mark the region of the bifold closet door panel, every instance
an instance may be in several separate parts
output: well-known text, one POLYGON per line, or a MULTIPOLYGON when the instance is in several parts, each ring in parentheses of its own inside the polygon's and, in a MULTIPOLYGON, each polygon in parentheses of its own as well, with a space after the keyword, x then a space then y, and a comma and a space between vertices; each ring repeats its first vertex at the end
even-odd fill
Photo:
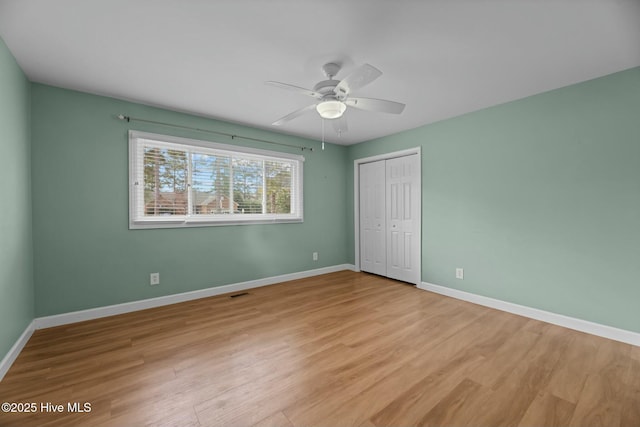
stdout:
POLYGON ((386 213, 387 231, 386 235, 387 257, 387 271, 386 276, 411 283, 419 283, 420 275, 420 170, 418 154, 386 160, 386 213))
POLYGON ((387 270, 386 230, 385 185, 385 160, 376 162, 361 164, 359 168, 360 214, 360 270, 386 276, 387 270))

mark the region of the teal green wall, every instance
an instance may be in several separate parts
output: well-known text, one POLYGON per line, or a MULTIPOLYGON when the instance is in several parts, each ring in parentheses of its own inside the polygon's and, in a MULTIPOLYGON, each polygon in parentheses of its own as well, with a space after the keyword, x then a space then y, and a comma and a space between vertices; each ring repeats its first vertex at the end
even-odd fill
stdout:
POLYGON ((31 220, 30 147, 30 84, 1 38, 0 41, 0 207, 0 360, 4 357, 33 319, 34 289, 32 270, 33 261, 31 220))
MULTIPOLYGON (((350 147, 348 153, 351 171, 354 159, 418 146, 422 147, 422 210, 422 280, 428 282, 633 331, 640 332, 640 175, 640 67, 622 72, 350 147), (454 279, 455 267, 465 268, 464 281, 454 279)), ((349 198, 353 200, 353 174, 348 173, 349 198)), ((353 230, 351 226, 348 242, 353 263, 353 230)), ((353 225, 353 206, 352 202, 348 214, 353 225)))
POLYGON ((32 89, 33 197, 34 212, 33 227, 35 243, 36 316, 43 316, 172 294, 345 263, 349 256, 343 243, 348 227, 343 204, 346 199, 346 147, 331 145, 323 152, 318 142, 259 130, 98 96, 33 83, 32 89), (130 128, 139 130, 296 153, 304 155, 304 223, 294 224, 246 225, 171 229, 128 230, 128 145, 127 132, 130 128), (114 116, 120 113, 140 118, 208 129, 314 148, 313 152, 259 143, 251 143, 208 134, 115 120, 114 116), (160 272, 161 284, 152 288, 149 284, 150 272, 160 272), (312 261, 312 251, 319 251, 319 262, 312 261))

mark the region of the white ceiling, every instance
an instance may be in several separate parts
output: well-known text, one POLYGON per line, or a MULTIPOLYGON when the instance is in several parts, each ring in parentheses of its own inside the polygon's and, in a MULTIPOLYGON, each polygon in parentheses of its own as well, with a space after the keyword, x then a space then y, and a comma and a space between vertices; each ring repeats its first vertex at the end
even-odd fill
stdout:
POLYGON ((324 78, 320 66, 330 61, 343 63, 340 79, 362 63, 372 64, 384 73, 379 79, 355 92, 355 96, 390 99, 408 105, 400 116, 348 109, 349 131, 338 138, 329 124, 326 140, 342 144, 353 144, 640 65, 640 0, 442 0, 438 1, 342 0, 103 0, 0 0, 0 34, 30 80, 108 96, 320 140, 321 120, 315 111, 275 129, 271 123, 292 111, 315 101, 311 98, 264 84, 269 79, 309 88, 324 78))

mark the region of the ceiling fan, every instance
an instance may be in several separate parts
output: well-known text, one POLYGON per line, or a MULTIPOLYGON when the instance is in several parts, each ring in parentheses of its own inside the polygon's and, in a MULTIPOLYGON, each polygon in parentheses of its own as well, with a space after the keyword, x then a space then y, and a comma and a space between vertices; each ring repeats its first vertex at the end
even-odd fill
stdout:
POLYGON ((315 98, 316 102, 293 112, 272 123, 272 125, 279 126, 296 118, 309 111, 315 109, 322 118, 331 120, 334 128, 339 135, 348 130, 344 114, 348 106, 362 110, 395 114, 399 114, 405 109, 405 104, 387 100, 356 97, 351 96, 352 92, 372 82, 382 75, 381 71, 366 63, 341 80, 333 80, 342 67, 338 64, 332 62, 325 65, 321 68, 328 80, 321 81, 314 86, 312 90, 284 83, 272 81, 265 82, 266 84, 294 91, 315 98))

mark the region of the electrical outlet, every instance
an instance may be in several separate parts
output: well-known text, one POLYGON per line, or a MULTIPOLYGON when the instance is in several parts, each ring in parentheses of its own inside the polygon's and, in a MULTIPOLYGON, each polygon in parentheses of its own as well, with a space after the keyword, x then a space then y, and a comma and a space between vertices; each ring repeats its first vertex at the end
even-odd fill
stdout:
POLYGON ((464 272, 463 268, 456 268, 455 275, 456 279, 460 279, 463 280, 464 278, 464 272))
POLYGON ((312 257, 313 261, 318 261, 318 252, 313 252, 312 257))
POLYGON ((150 285, 158 285, 160 282, 160 277, 159 273, 151 273, 150 276, 150 285))

